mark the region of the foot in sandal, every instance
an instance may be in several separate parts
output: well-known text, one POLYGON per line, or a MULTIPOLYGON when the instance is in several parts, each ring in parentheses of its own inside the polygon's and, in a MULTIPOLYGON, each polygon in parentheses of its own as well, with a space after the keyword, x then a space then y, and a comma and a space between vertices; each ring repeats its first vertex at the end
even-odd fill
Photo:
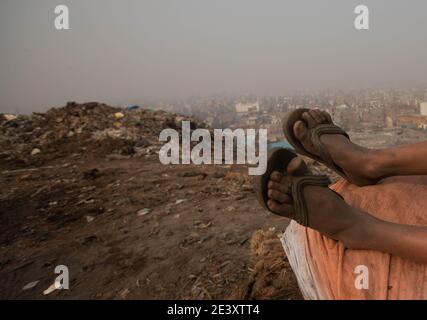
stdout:
POLYGON ((297 157, 295 153, 285 148, 273 148, 268 152, 267 168, 266 172, 254 180, 254 188, 260 205, 275 214, 292 219, 304 226, 312 228, 333 239, 340 241, 346 248, 355 249, 375 250, 392 254, 421 263, 427 263, 427 227, 423 226, 404 225, 378 219, 367 213, 352 207, 345 203, 341 196, 328 188, 328 178, 320 175, 312 175, 301 158, 297 157))
POLYGON ((374 184, 382 177, 378 165, 377 152, 357 145, 351 142, 346 133, 334 125, 331 117, 327 112, 316 109, 299 109, 290 114, 285 121, 284 126, 284 131, 288 140, 295 148, 297 152, 312 158, 323 163, 338 173, 349 181, 360 186, 374 184))
POLYGON ((359 211, 347 205, 340 196, 324 185, 312 185, 308 183, 304 185, 296 191, 293 184, 303 177, 310 177, 309 172, 303 160, 299 157, 295 157, 288 163, 285 174, 278 171, 273 171, 268 182, 268 198, 267 205, 269 210, 279 215, 293 218, 302 215, 296 211, 303 210, 307 217, 306 222, 308 227, 312 228, 333 239, 341 241, 346 247, 351 248, 360 245, 360 239, 363 238, 363 230, 358 226, 365 225, 366 214, 359 211))

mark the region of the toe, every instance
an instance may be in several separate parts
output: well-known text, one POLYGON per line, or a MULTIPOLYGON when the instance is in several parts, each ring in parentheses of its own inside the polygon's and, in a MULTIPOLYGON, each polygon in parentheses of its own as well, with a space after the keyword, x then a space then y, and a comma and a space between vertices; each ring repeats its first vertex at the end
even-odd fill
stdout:
POLYGON ((296 121, 294 125, 294 133, 297 139, 301 141, 302 142, 306 141, 308 138, 308 129, 306 125, 303 121, 296 121))
POLYGON ((305 111, 302 115, 302 116, 306 123, 308 128, 314 128, 317 124, 316 120, 315 119, 312 115, 310 111, 306 112, 305 111))
POLYGON ((269 199, 267 203, 269 209, 275 213, 284 216, 291 216, 293 213, 293 206, 288 204, 281 204, 274 200, 269 199))
POLYGON ((322 111, 318 109, 316 109, 316 112, 322 124, 326 124, 328 123, 328 119, 323 111, 322 111))
POLYGON ((331 115, 328 112, 324 111, 322 111, 322 113, 326 119, 326 123, 330 124, 334 123, 333 122, 331 115))
POLYGON ((325 121, 324 120, 322 113, 318 109, 314 109, 309 111, 310 116, 315 120, 316 124, 317 125, 321 124, 325 121))
POLYGON ((291 189, 289 184, 286 184, 281 182, 277 182, 270 180, 268 184, 268 189, 272 189, 278 191, 282 193, 287 194, 291 192, 291 189))
POLYGON ((273 171, 270 176, 270 180, 272 180, 272 181, 280 183, 282 179, 283 175, 283 174, 277 171, 273 171))
POLYGON ((291 160, 287 167, 287 173, 294 176, 303 175, 307 173, 308 172, 308 168, 306 164, 303 159, 299 157, 295 157, 295 158, 291 160))
POLYGON ((273 200, 274 200, 279 203, 283 204, 284 203, 290 203, 290 198, 291 197, 286 194, 273 189, 269 189, 268 192, 268 197, 273 200))
POLYGON ((314 154, 317 154, 312 142, 310 138, 309 130, 306 125, 303 121, 296 121, 294 127, 294 132, 295 136, 307 151, 314 154))

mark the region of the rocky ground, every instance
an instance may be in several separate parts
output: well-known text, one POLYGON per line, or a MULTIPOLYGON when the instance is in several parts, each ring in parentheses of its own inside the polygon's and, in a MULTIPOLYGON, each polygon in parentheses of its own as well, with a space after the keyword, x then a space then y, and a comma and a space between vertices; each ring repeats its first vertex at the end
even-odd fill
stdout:
POLYGON ((166 112, 143 110, 123 110, 96 103, 80 105, 70 102, 66 107, 53 109, 44 114, 34 114, 30 116, 0 116, 0 298, 7 299, 25 298, 32 299, 216 299, 228 298, 251 299, 301 299, 295 279, 278 240, 278 234, 283 231, 288 222, 261 209, 255 199, 247 168, 236 166, 197 166, 187 165, 163 166, 158 160, 158 135, 163 128, 178 128, 181 120, 191 120, 194 127, 206 127, 202 122, 166 112), (70 274, 70 289, 43 293, 53 282, 56 276, 54 270, 57 265, 68 266, 70 274))

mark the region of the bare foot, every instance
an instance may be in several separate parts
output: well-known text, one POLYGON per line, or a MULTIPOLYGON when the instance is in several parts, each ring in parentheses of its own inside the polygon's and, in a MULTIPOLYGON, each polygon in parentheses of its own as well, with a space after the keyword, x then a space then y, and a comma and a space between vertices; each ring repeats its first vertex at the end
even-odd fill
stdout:
MULTIPOLYGON (((341 241, 346 247, 350 248, 361 247, 360 243, 363 238, 365 233, 369 231, 369 227, 366 223, 369 219, 368 215, 349 206, 335 193, 326 187, 310 186, 306 186, 303 191, 304 196, 307 206, 309 218, 309 227, 333 239, 341 241)), ((292 176, 299 176, 309 173, 307 167, 302 159, 298 157, 291 161, 287 168, 287 176, 281 173, 276 171, 271 174, 268 186, 268 192, 269 200, 267 204, 271 211, 290 216, 294 210, 291 189, 292 176)))
MULTIPOLYGON (((335 134, 323 134, 320 139, 329 152, 333 160, 346 174, 354 184, 361 186, 374 184, 381 176, 380 169, 376 160, 376 151, 359 146, 353 143, 343 135, 335 134)), ((319 155, 313 145, 309 134, 309 130, 321 124, 333 124, 332 118, 327 112, 316 109, 313 109, 303 114, 304 121, 297 121, 294 126, 294 133, 306 150, 313 154, 319 155)))

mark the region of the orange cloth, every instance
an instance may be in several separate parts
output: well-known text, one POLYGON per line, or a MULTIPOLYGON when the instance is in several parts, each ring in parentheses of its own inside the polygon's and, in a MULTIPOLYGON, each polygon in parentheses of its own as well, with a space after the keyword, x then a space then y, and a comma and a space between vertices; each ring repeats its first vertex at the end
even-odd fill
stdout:
MULTIPOLYGON (((427 270, 426 265, 419 264, 390 254, 366 250, 353 250, 345 249, 341 243, 327 238, 316 231, 292 223, 288 237, 294 241, 283 240, 285 249, 301 286, 306 286, 302 293, 307 290, 306 298, 333 299, 427 299, 427 270), (357 289, 355 283, 357 276, 354 269, 360 265, 368 267, 369 272, 368 289, 357 289), (292 248, 289 253, 289 242, 293 242, 292 248)), ((405 224, 427 226, 427 176, 412 176, 410 177, 394 177, 385 179, 378 184, 372 186, 358 187, 341 180, 331 187, 342 196, 349 205, 369 213, 381 219, 401 224, 405 224)))

